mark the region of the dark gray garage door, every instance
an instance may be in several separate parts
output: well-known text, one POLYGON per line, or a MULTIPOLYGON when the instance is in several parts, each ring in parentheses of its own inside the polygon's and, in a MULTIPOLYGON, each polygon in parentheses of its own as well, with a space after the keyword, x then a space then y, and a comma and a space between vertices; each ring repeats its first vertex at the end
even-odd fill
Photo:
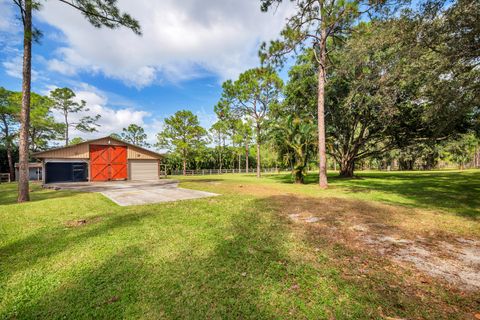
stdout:
POLYGON ((75 182, 88 181, 88 167, 87 163, 81 162, 50 162, 45 164, 45 175, 46 183, 69 182, 75 182))

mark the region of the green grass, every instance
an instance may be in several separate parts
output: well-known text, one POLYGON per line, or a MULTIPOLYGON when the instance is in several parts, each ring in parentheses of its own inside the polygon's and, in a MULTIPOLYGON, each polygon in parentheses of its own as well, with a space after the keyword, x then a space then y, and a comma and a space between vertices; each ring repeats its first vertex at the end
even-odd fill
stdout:
POLYGON ((281 211, 276 200, 279 194, 293 197, 334 199, 338 201, 362 201, 374 207, 380 202, 427 211, 427 222, 432 216, 446 222, 437 227, 453 234, 465 232, 470 236, 479 237, 479 205, 480 171, 460 172, 396 173, 361 173, 361 178, 351 180, 331 179, 331 189, 322 192, 315 186, 313 174, 304 186, 290 185, 288 175, 270 175, 259 181, 252 176, 236 175, 182 178, 182 186, 222 193, 219 197, 144 206, 120 207, 101 195, 60 191, 45 190, 36 185, 32 187, 32 203, 16 204, 16 184, 0 184, 0 319, 55 319, 172 318, 305 319, 381 319, 385 316, 396 317, 442 319, 464 318, 478 307, 479 296, 449 291, 439 284, 414 284, 413 288, 424 295, 420 298, 413 294, 409 271, 388 272, 389 262, 376 259, 369 276, 349 277, 358 267, 376 258, 367 253, 353 250, 340 243, 333 243, 319 235, 305 233, 292 225, 281 211), (86 225, 71 226, 70 221, 85 219, 86 225))
MULTIPOLYGON (((316 173, 311 173, 307 176, 305 185, 299 187, 293 184, 292 176, 286 173, 278 174, 265 174, 261 184, 284 184, 282 190, 314 196, 320 196, 327 197, 331 196, 372 201, 379 201, 399 205, 444 211, 475 219, 480 217, 480 170, 466 170, 462 171, 433 171, 391 172, 365 171, 356 173, 356 177, 352 179, 341 178, 334 174, 329 174, 329 189, 321 192, 317 189, 318 177, 316 173)), ((257 183, 256 177, 249 175, 229 175, 221 175, 185 177, 178 176, 174 178, 190 182, 209 180, 221 181, 225 183, 257 183)))

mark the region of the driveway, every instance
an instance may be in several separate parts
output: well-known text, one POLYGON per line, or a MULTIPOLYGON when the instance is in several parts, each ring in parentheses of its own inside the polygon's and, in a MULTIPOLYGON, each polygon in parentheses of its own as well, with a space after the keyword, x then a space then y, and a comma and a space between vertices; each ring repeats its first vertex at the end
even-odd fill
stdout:
POLYGON ((74 183, 57 183, 44 185, 47 188, 52 188, 58 190, 72 190, 84 192, 99 192, 121 206, 139 205, 155 203, 176 201, 180 200, 195 199, 216 196, 219 194, 181 188, 178 187, 178 181, 166 179, 165 180, 137 181, 94 182, 74 183))

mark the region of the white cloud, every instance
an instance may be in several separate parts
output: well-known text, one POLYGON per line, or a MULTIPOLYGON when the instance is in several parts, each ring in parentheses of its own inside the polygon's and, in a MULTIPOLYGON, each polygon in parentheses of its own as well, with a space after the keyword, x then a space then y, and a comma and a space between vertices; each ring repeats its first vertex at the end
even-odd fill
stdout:
POLYGON ((22 61, 20 57, 5 61, 2 64, 5 69, 5 73, 12 77, 20 79, 22 79, 22 61))
MULTIPOLYGON (((17 55, 10 59, 3 62, 2 63, 5 73, 10 76, 18 79, 22 79, 22 68, 23 64, 22 57, 17 55)), ((32 82, 36 80, 37 80, 39 74, 36 70, 32 69, 31 72, 31 78, 32 82)))
POLYGON ((199 121, 200 125, 207 130, 209 130, 212 125, 218 120, 217 116, 215 113, 206 111, 204 108, 201 109, 195 112, 199 121))
POLYGON ((152 1, 146 0, 128 1, 119 1, 121 9, 129 13, 140 21, 143 33, 140 38, 124 28, 116 30, 96 29, 89 25, 82 15, 58 1, 47 1, 39 14, 44 21, 60 29, 64 34, 67 46, 58 50, 56 58, 49 63, 51 70, 66 74, 73 74, 78 71, 101 72, 107 76, 119 79, 132 86, 143 87, 155 82, 168 81, 175 82, 200 76, 205 72, 213 73, 224 79, 237 76, 239 72, 258 64, 257 52, 259 42, 276 38, 290 9, 290 5, 284 4, 274 13, 260 13, 259 0, 184 0, 180 1, 174 0, 152 1))
POLYGON ((52 59, 47 61, 47 67, 50 71, 54 71, 68 76, 75 75, 77 71, 75 67, 72 66, 72 65, 60 60, 56 59, 52 59))
POLYGON ((17 32, 19 25, 18 21, 15 20, 15 16, 13 10, 14 6, 13 8, 11 1, 0 0, 0 12, 2 12, 2 19, 0 19, 0 32, 17 32))

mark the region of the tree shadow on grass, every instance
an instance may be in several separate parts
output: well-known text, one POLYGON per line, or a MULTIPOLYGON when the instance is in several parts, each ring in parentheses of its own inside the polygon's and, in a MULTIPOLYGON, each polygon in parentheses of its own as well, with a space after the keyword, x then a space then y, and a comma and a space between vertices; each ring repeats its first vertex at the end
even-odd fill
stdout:
MULTIPOLYGON (((0 269, 8 271, 0 283, 7 283, 14 271, 21 271, 29 267, 27 287, 42 288, 48 293, 35 296, 35 290, 20 291, 18 299, 3 305, 3 316, 24 319, 47 319, 62 318, 73 319, 154 318, 194 319, 201 318, 248 319, 335 318, 340 319, 379 318, 378 307, 385 304, 394 310, 400 310, 396 299, 407 299, 399 287, 395 292, 401 296, 382 295, 384 282, 372 284, 368 278, 352 281, 343 279, 337 268, 337 255, 342 255, 343 267, 357 270, 361 265, 358 261, 348 260, 352 256, 340 246, 325 241, 321 233, 309 229, 305 241, 309 254, 316 251, 318 266, 304 258, 298 248, 304 245, 292 232, 290 223, 285 215, 283 203, 294 209, 299 199, 286 196, 274 197, 245 200, 234 213, 219 212, 218 215, 228 215, 227 223, 217 226, 206 199, 178 204, 185 210, 167 220, 159 218, 154 206, 136 209, 141 210, 113 216, 66 235, 62 227, 48 233, 40 233, 0 249, 0 269), (51 258, 78 245, 83 250, 88 239, 88 248, 95 253, 95 260, 84 261, 80 251, 78 260, 66 271, 51 270, 51 278, 48 282, 39 276, 35 266, 38 261, 51 258), (171 234, 163 235, 164 230, 142 238, 147 227, 170 224, 167 228, 171 234), (200 220, 190 220, 185 203, 197 207, 196 215, 200 220), (110 245, 117 249, 105 253, 101 247, 110 245), (383 303, 381 299, 393 299, 383 303)), ((312 204, 303 199, 305 207, 312 206, 319 210, 340 209, 333 201, 328 208, 319 198, 312 204)), ((367 212, 376 212, 373 205, 367 212)), ((335 212, 331 212, 332 217, 338 216, 335 212)))
MULTIPOLYGON (((215 237, 214 248, 206 248, 194 238, 184 240, 191 245, 163 257, 166 242, 155 242, 132 244, 106 259, 100 265, 90 266, 78 275, 52 288, 51 292, 24 305, 10 306, 17 311, 9 316, 20 318, 45 318, 94 319, 129 318, 181 318, 185 319, 204 318, 256 318, 267 319, 276 318, 275 312, 262 294, 263 288, 271 283, 281 285, 286 272, 285 267, 280 262, 288 260, 283 247, 285 232, 282 225, 255 211, 249 211, 254 205, 244 209, 249 213, 232 217, 231 227, 208 234, 196 234, 191 237, 215 237)), ((47 258, 88 237, 98 236, 105 232, 115 232, 115 229, 136 219, 145 219, 147 214, 118 218, 78 236, 62 240, 61 232, 53 235, 51 239, 32 238, 5 249, 2 256, 9 257, 17 253, 23 261, 23 267, 39 258, 47 258), (31 252, 35 254, 35 250, 48 245, 59 240, 61 244, 51 251, 44 252, 35 257, 22 254, 31 245, 31 252)))
MULTIPOLYGON (((368 226, 366 236, 372 238, 390 236, 411 239, 424 235, 423 241, 446 243, 443 234, 436 229, 433 235, 399 225, 391 224, 392 220, 407 218, 396 208, 359 200, 352 200, 333 198, 311 198, 281 195, 273 195, 262 200, 271 204, 278 216, 288 217, 299 238, 325 261, 324 268, 335 267, 339 273, 335 283, 340 296, 346 292, 358 302, 362 302, 373 310, 380 310, 379 318, 389 318, 384 315, 389 315, 393 318, 424 319, 464 319, 467 313, 471 314, 478 311, 479 292, 461 292, 443 280, 425 281, 421 273, 416 270, 412 273, 408 269, 403 269, 384 252, 372 250, 370 241, 361 242, 352 232, 355 228, 368 226)), ((412 222, 416 221, 416 217, 407 216, 412 222)), ((377 318, 371 312, 367 318, 377 318)))
MULTIPOLYGON (((373 191, 378 191, 386 195, 377 194, 372 200, 378 200, 394 204, 407 205, 411 203, 416 206, 431 209, 447 210, 465 217, 476 219, 480 218, 480 171, 460 172, 381 172, 377 173, 371 172, 358 172, 358 178, 347 179, 336 176, 329 177, 330 186, 343 188, 348 193, 369 193, 373 191), (402 197, 396 199, 390 195, 402 197), (407 202, 401 200, 407 198, 407 202)), ((291 177, 287 175, 269 177, 282 183, 291 183, 291 177)), ((306 180, 306 184, 318 183, 317 175, 310 174, 306 180)))
MULTIPOLYGON (((30 198, 31 198, 30 202, 42 201, 52 199, 62 198, 71 196, 73 192, 71 191, 58 191, 43 189, 38 185, 34 184, 36 185, 31 185, 30 198)), ((8 205, 17 204, 17 200, 18 196, 17 191, 17 183, 11 183, 7 185, 0 185, 1 189, 0 196, 0 205, 8 205)))
POLYGON ((33 263, 43 260, 47 260, 51 257, 77 246, 81 246, 83 242, 90 240, 91 238, 104 236, 107 232, 116 232, 117 229, 130 225, 155 213, 152 212, 140 214, 133 213, 111 217, 107 215, 102 215, 95 217, 89 217, 85 226, 69 227, 65 225, 59 225, 56 228, 47 230, 41 229, 37 232, 20 240, 11 243, 0 248, 0 265, 1 269, 0 278, 0 283, 6 281, 12 273, 19 272, 31 267, 33 263))
MULTIPOLYGON (((100 260, 98 264, 73 269, 68 278, 61 278, 52 283, 42 284, 51 286, 47 295, 22 298, 19 304, 8 306, 6 317, 41 319, 63 318, 78 319, 145 318, 200 319, 210 318, 229 319, 327 318, 334 313, 338 318, 367 317, 367 307, 337 298, 342 294, 334 284, 332 288, 324 277, 319 276, 319 271, 304 262, 301 258, 292 256, 290 252, 291 236, 286 218, 270 212, 270 199, 247 200, 223 227, 199 227, 187 237, 178 240, 179 234, 173 242, 182 240, 182 247, 174 246, 157 235, 154 239, 133 243, 100 260), (317 290, 314 296, 309 289, 317 290), (205 243, 202 239, 211 239, 205 243)), ((13 245, 3 253, 7 258, 15 254, 20 255, 17 260, 24 266, 41 258, 47 258, 90 237, 122 232, 118 228, 137 220, 151 219, 150 213, 115 218, 76 237, 69 237, 62 241, 61 231, 52 235, 26 241, 17 248, 13 245), (56 241, 60 241, 60 247, 35 256, 21 254, 30 245, 33 252, 56 241)), ((96 245, 90 250, 97 250, 96 245)))

